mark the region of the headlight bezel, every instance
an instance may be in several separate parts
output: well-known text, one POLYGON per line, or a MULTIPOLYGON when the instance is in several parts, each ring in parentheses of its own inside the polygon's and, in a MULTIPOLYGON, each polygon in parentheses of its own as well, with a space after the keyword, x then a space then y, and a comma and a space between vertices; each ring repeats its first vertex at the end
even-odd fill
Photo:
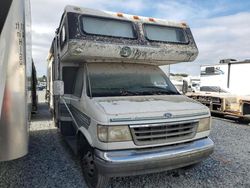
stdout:
POLYGON ((99 141, 102 142, 106 143, 117 142, 123 142, 132 141, 132 136, 128 125, 97 125, 97 136, 99 141))
POLYGON ((205 132, 206 131, 210 131, 211 127, 211 116, 208 117, 199 119, 197 130, 197 133, 205 132))

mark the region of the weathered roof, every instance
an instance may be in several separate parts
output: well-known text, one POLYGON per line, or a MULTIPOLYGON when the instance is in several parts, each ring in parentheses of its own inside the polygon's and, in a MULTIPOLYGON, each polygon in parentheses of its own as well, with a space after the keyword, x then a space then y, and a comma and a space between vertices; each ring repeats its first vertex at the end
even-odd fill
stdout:
POLYGON ((164 19, 152 18, 134 15, 125 14, 123 13, 113 12, 101 10, 97 10, 88 8, 84 8, 68 5, 65 8, 65 12, 71 12, 80 14, 84 14, 96 16, 106 17, 124 20, 128 20, 136 22, 151 23, 157 23, 163 25, 178 27, 188 27, 188 25, 187 24, 183 22, 179 22, 169 21, 164 19), (118 16, 118 15, 122 15, 123 16, 118 16))

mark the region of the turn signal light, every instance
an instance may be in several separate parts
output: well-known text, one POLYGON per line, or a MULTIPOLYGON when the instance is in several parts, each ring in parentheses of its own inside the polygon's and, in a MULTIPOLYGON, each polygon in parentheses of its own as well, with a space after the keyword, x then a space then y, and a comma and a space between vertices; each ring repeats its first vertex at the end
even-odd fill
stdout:
POLYGON ((119 17, 123 17, 123 14, 121 13, 117 13, 118 18, 119 17))
POLYGON ((149 21, 154 22, 155 22, 154 18, 149 18, 149 21))
POLYGON ((182 22, 181 25, 185 27, 187 27, 187 24, 184 22, 182 22))
POLYGON ((139 16, 134 16, 132 17, 136 20, 139 20, 140 19, 139 16))

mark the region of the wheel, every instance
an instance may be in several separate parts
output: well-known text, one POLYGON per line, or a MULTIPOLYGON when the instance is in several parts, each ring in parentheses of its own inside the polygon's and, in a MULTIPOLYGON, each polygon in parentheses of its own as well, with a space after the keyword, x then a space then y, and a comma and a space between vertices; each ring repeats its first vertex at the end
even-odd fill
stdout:
POLYGON ((88 146, 84 148, 80 147, 85 150, 79 153, 80 157, 80 162, 84 178, 87 184, 90 188, 106 188, 109 182, 109 178, 99 173, 94 161, 93 148, 85 144, 83 145, 88 146))
POLYGON ((102 175, 98 172, 98 170, 95 165, 93 157, 93 153, 90 151, 89 151, 83 156, 82 156, 81 160, 81 164, 83 172, 84 177, 87 184, 90 188, 103 188, 107 187, 109 179, 109 178, 102 175))

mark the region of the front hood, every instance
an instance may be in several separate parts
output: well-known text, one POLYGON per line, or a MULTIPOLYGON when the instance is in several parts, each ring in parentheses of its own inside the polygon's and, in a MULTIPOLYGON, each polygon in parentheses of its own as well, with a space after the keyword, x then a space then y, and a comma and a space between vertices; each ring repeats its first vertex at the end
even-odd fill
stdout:
POLYGON ((181 95, 169 95, 167 96, 138 96, 120 97, 116 97, 94 98, 95 103, 108 115, 123 115, 127 114, 127 115, 131 114, 136 115, 134 114, 158 113, 156 112, 172 113, 180 111, 185 111, 186 113, 190 112, 191 113, 195 111, 198 112, 204 111, 208 113, 206 107, 195 101, 185 96, 181 95))

